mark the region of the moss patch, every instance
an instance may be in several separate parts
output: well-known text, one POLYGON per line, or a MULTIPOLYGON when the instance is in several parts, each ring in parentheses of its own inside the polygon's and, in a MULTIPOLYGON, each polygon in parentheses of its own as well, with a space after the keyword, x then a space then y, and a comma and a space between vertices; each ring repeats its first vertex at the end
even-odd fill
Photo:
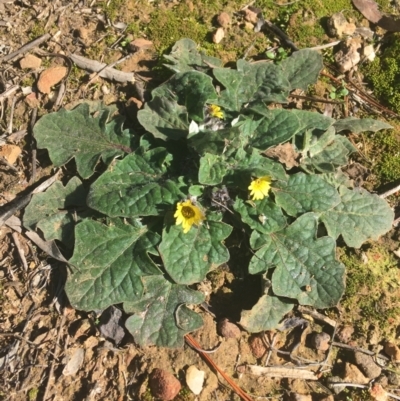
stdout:
POLYGON ((375 58, 373 62, 365 66, 363 70, 366 78, 372 85, 376 96, 384 103, 393 109, 395 112, 400 113, 400 65, 398 61, 400 58, 400 35, 395 35, 390 43, 383 52, 381 56, 375 58))
POLYGON ((346 292, 341 304, 344 310, 343 318, 353 324, 361 335, 366 335, 370 333, 372 328, 379 331, 380 337, 393 340, 396 338, 396 328, 400 322, 400 273, 398 262, 393 254, 383 244, 375 244, 363 252, 348 251, 342 254, 340 259, 345 264, 347 269, 346 292))

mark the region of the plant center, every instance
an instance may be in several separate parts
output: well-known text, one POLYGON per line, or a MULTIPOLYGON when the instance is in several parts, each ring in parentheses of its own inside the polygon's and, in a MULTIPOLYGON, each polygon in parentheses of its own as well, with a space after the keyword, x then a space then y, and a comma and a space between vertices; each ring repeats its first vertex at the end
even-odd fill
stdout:
POLYGON ((195 212, 194 211, 191 207, 187 206, 183 206, 181 210, 181 212, 184 218, 187 219, 193 218, 195 216, 195 212))

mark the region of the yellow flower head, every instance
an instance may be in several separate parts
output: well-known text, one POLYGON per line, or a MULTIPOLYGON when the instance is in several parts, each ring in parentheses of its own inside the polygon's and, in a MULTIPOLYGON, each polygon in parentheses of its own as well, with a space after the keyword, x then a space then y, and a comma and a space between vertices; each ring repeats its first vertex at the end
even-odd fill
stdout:
POLYGON ((248 188, 250 191, 250 196, 251 196, 253 200, 260 200, 267 196, 271 186, 271 177, 267 176, 263 176, 265 177, 258 178, 252 181, 249 187, 248 188))
POLYGON ((182 224, 183 230, 185 234, 189 231, 192 225, 200 225, 205 218, 204 214, 202 212, 199 207, 195 206, 190 200, 186 200, 188 201, 181 202, 177 204, 177 209, 174 215, 176 219, 176 225, 182 224))
POLYGON ((214 105, 209 105, 208 108, 209 112, 212 117, 217 117, 215 118, 223 119, 224 117, 223 111, 222 111, 220 106, 214 105))

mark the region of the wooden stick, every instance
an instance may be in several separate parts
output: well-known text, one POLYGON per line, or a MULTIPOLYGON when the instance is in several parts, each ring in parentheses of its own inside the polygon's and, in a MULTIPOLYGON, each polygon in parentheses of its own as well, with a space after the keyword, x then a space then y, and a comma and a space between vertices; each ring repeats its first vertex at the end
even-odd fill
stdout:
POLYGON ((312 371, 298 368, 294 367, 278 366, 274 366, 264 367, 256 365, 246 365, 245 372, 258 376, 280 378, 288 378, 306 380, 318 380, 318 376, 312 371))
POLYGON ((100 77, 119 82, 123 83, 130 82, 132 83, 135 82, 135 78, 134 73, 130 72, 125 72, 117 70, 113 68, 108 68, 107 64, 92 60, 75 54, 71 54, 70 57, 73 62, 80 68, 94 72, 98 72, 100 77))
POLYGON ((48 33, 41 36, 27 44, 23 46, 17 50, 5 56, 0 59, 0 63, 4 63, 10 61, 16 57, 23 54, 36 47, 45 42, 51 38, 51 35, 48 33))

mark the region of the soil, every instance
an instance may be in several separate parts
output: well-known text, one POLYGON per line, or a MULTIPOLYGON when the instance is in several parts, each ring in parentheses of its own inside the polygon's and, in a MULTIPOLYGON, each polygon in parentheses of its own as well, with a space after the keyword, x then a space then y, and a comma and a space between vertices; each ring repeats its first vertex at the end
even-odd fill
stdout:
MULTIPOLYGON (((162 56, 176 40, 186 36, 196 40, 205 51, 229 63, 244 56, 255 59, 265 58, 265 51, 280 44, 269 32, 255 32, 239 13, 242 5, 234 0, 193 2, 128 0, 88 1, 0 0, 0 58, 48 32, 50 38, 28 52, 41 58, 41 67, 21 69, 21 54, 0 66, 0 151, 11 145, 18 148, 16 162, 1 152, 0 167, 0 208, 32 189, 54 172, 47 151, 36 149, 32 134, 32 124, 43 115, 63 107, 70 109, 83 101, 101 100, 106 104, 116 104, 129 125, 139 129, 135 113, 149 97, 150 90, 168 78, 168 72, 162 65, 162 56), (73 53, 110 65, 133 51, 128 44, 135 39, 147 39, 154 44, 137 48, 128 60, 118 65, 120 71, 137 73, 143 82, 139 85, 123 84, 100 78, 66 62, 65 55, 73 53), (65 96, 57 103, 60 86, 56 85, 48 95, 36 90, 40 73, 48 68, 62 65, 68 68, 68 74, 61 82, 66 85, 65 96), (219 12, 227 12, 232 20, 221 44, 211 43, 219 12), (2 97, 14 84, 23 87, 10 96, 2 97)), ((367 244, 357 251, 341 247, 337 252, 348 270, 346 295, 338 306, 320 313, 293 311, 293 327, 280 331, 251 335, 237 325, 232 335, 222 336, 217 324, 224 319, 238 324, 241 311, 252 307, 260 294, 260 281, 254 277, 234 275, 235 266, 224 265, 211 273, 208 280, 198 285, 199 290, 208 294, 206 304, 195 309, 203 317, 204 326, 192 335, 218 366, 254 399, 304 399, 299 397, 309 395, 314 399, 363 400, 371 399, 367 388, 344 388, 338 395, 329 383, 331 379, 358 384, 361 378, 366 384, 375 378, 386 391, 395 392, 400 382, 398 366, 389 357, 359 363, 353 351, 359 347, 374 357, 388 341, 398 348, 400 331, 400 277, 397 255, 399 234, 396 228, 375 244, 367 244), (248 365, 306 367, 318 374, 315 381, 296 378, 257 376, 245 370, 248 365), (336 346, 317 345, 315 335, 324 331, 336 346), (370 377, 367 364, 380 369, 376 377, 370 377)), ((153 400, 148 377, 155 367, 173 373, 183 387, 174 400, 237 400, 241 399, 198 351, 186 345, 179 350, 137 346, 126 331, 118 344, 100 332, 101 312, 84 313, 71 308, 63 291, 67 270, 64 264, 54 260, 28 239, 23 228, 2 224, 0 233, 0 400, 30 401, 41 400, 73 401, 88 400, 153 400), (195 396, 185 384, 185 370, 192 365, 205 372, 205 384, 199 396, 195 396)), ((295 38, 297 47, 316 46, 332 41, 325 33, 323 17, 299 3, 294 6, 265 1, 256 6, 295 38), (296 25, 305 15, 307 23, 296 31, 296 25), (312 29, 323 32, 321 37, 306 34, 312 29)), ((370 190, 381 190, 375 186, 395 185, 379 177, 379 157, 381 143, 366 135, 352 138, 360 152, 349 167, 356 180, 370 190)), ((336 118, 344 117, 346 109, 336 104, 330 110, 325 103, 295 99, 296 107, 330 113, 336 118)), ((324 77, 307 95, 329 99, 329 87, 324 77)), ((359 117, 379 112, 374 118, 385 118, 380 109, 357 107, 359 117)), ((75 174, 74 162, 68 162, 63 169, 60 178, 65 179, 75 174)), ((397 212, 398 198, 396 193, 388 199, 397 212)), ((15 216, 22 217, 23 207, 15 216)))

